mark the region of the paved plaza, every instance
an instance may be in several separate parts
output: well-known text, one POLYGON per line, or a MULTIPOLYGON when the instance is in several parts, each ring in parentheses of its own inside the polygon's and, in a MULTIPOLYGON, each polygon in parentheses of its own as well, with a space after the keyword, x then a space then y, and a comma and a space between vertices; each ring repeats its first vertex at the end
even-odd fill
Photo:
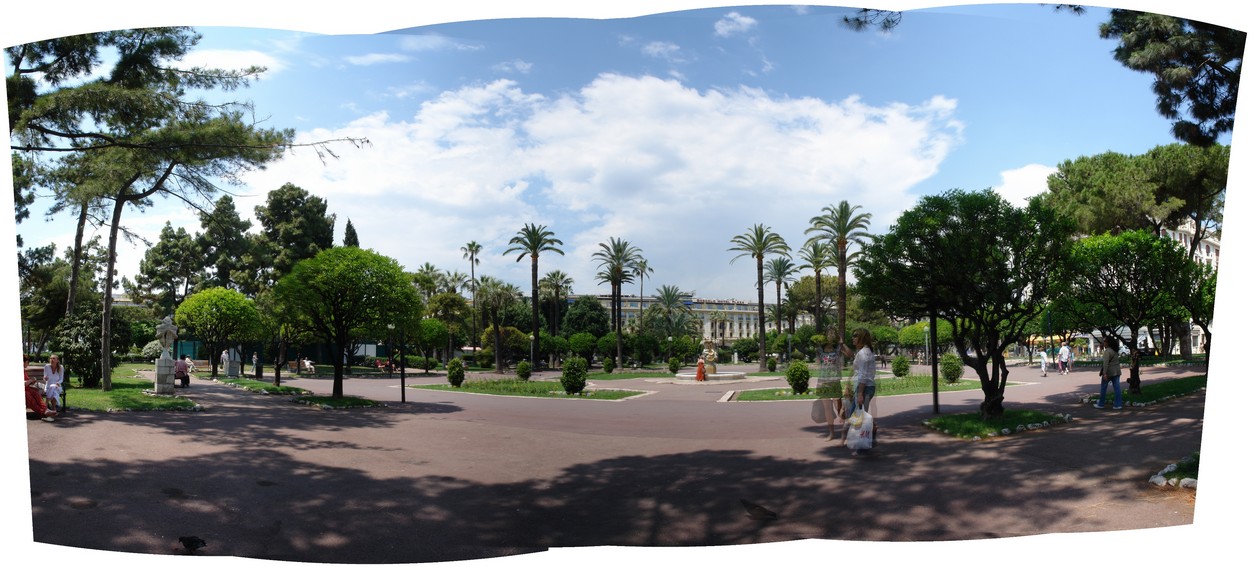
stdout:
MULTIPOLYGON (((920 425, 932 412, 932 394, 878 398, 881 445, 865 458, 824 440, 825 428, 809 420, 810 401, 723 402, 729 390, 785 387, 784 379, 688 383, 643 378, 597 382, 593 386, 645 390, 649 395, 622 401, 517 398, 409 389, 401 405, 397 377, 346 378, 344 393, 388 402, 386 408, 327 410, 292 403, 288 397, 250 393, 200 378, 180 392, 205 406, 205 412, 70 413, 55 423, 27 422, 34 540, 48 544, 148 554, 173 554, 179 536, 197 535, 209 543, 200 554, 308 562, 353 563, 416 563, 511 556, 555 548, 596 546, 687 547, 817 540, 913 542, 992 539, 1031 535, 1186 526, 1194 521, 1195 491, 1155 487, 1146 481, 1151 474, 1200 448, 1205 392, 1142 408, 1096 410, 1078 400, 1098 390, 1096 368, 1042 377, 1036 368, 1012 368, 1007 406, 1073 414, 1073 423, 977 442, 949 438, 920 425), (760 522, 745 515, 741 498, 775 510, 779 519, 760 522)), ((982 393, 974 390, 941 394, 941 413, 974 412, 982 393)), ((329 394, 331 378, 284 378, 283 383, 329 394)), ((1206 371, 1195 368, 1144 369, 1144 382, 1206 371)), ((417 375, 407 383, 445 383, 445 377, 417 375)))

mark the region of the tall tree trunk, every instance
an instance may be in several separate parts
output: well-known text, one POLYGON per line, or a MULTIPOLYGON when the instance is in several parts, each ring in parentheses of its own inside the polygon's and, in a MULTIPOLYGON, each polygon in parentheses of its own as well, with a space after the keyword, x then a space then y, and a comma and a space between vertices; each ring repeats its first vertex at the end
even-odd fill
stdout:
POLYGON ((108 247, 106 261, 106 274, 103 289, 103 305, 101 319, 101 387, 103 391, 111 391, 111 324, 112 290, 115 272, 117 237, 120 225, 120 217, 126 203, 124 199, 118 198, 115 203, 111 219, 108 247))
POLYGON ((847 242, 843 239, 839 239, 838 244, 838 308, 838 329, 839 337, 845 336, 846 330, 846 271, 847 267, 846 254, 847 242))
POLYGON ((538 254, 532 255, 532 272, 531 276, 532 284, 532 295, 531 299, 532 309, 532 333, 530 339, 530 363, 532 366, 537 364, 537 344, 540 333, 538 318, 538 254))
POLYGON ((75 236, 71 265, 71 276, 67 293, 66 310, 66 315, 72 314, 75 306, 77 290, 82 258, 82 242, 88 211, 88 203, 84 202, 80 207, 75 236))
POLYGON ((763 254, 757 257, 757 294, 758 298, 757 311, 757 334, 759 338, 759 350, 758 355, 759 361, 759 369, 762 373, 767 371, 766 356, 766 337, 763 331, 764 320, 765 316, 764 301, 763 254))

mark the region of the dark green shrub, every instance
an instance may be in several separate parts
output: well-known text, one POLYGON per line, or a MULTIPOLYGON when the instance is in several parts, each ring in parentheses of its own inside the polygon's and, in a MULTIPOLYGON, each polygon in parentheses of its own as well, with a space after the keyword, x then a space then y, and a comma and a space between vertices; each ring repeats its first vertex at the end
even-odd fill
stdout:
POLYGON ((908 375, 910 372, 910 359, 904 355, 897 355, 892 361, 892 372, 895 377, 902 377, 908 375))
POLYGON ((605 373, 612 373, 615 368, 615 362, 613 357, 605 357, 603 361, 603 369, 605 373))
POLYGON ((480 349, 475 356, 475 362, 479 368, 492 368, 494 363, 494 355, 492 350, 488 349, 480 349))
POLYGON ((516 374, 518 378, 523 381, 528 381, 531 376, 532 368, 531 363, 526 360, 521 360, 516 367, 516 374))
POLYGON ((454 387, 460 387, 464 380, 465 372, 463 360, 459 358, 454 358, 447 363, 447 377, 450 384, 454 387))
POLYGON ((564 361, 560 381, 566 393, 570 395, 579 394, 584 390, 586 384, 587 366, 587 360, 578 356, 574 356, 564 361))
POLYGON ((668 368, 671 373, 676 374, 680 369, 681 365, 681 361, 679 358, 674 356, 669 358, 668 363, 668 368))
POLYGON ((777 361, 776 357, 769 357, 767 360, 767 367, 769 372, 775 372, 777 367, 777 361))
POLYGON ((806 363, 802 361, 793 361, 790 365, 786 372, 786 378, 792 390, 796 394, 804 394, 808 389, 808 384, 810 377, 810 371, 806 363))
POLYGON ((946 382, 951 384, 959 382, 963 374, 963 363, 959 356, 954 353, 949 352, 942 355, 939 359, 939 369, 942 376, 946 382))

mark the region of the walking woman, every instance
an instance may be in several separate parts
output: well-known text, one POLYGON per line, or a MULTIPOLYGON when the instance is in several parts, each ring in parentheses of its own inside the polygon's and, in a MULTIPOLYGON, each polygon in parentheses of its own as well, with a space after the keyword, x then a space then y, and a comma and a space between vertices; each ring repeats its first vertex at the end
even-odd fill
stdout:
MULTIPOLYGON (((841 346, 843 354, 848 357, 853 356, 853 373, 850 383, 852 394, 847 414, 849 417, 858 407, 868 411, 869 405, 875 394, 875 366, 874 354, 872 350, 873 336, 868 329, 861 327, 852 330, 852 339, 855 349, 854 353, 845 343, 841 346)), ((873 444, 876 445, 876 424, 873 420, 873 444)), ((844 431, 843 445, 846 441, 847 427, 844 431)), ((851 455, 860 455, 860 450, 854 450, 851 455)))

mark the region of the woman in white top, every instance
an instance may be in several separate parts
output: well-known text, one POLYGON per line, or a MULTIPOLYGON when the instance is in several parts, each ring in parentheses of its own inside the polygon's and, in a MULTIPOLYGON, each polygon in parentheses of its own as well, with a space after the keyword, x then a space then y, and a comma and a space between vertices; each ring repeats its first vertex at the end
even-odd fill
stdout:
MULTIPOLYGON (((851 381, 852 394, 848 411, 848 415, 854 412, 856 408, 863 408, 867 411, 870 403, 875 394, 875 357, 872 350, 873 336, 868 329, 861 327, 852 331, 852 340, 856 351, 854 352, 844 343, 841 348, 846 357, 854 356, 853 367, 853 373, 851 381)), ((874 445, 876 437, 876 427, 874 419, 873 430, 874 445)), ((844 434, 843 444, 847 439, 844 434)), ((853 454, 860 453, 856 450, 853 454)))
POLYGON ((49 412, 54 414, 60 411, 60 398, 63 391, 64 372, 64 368, 60 363, 59 355, 52 354, 49 359, 49 363, 44 367, 43 374, 46 383, 45 396, 49 412))

